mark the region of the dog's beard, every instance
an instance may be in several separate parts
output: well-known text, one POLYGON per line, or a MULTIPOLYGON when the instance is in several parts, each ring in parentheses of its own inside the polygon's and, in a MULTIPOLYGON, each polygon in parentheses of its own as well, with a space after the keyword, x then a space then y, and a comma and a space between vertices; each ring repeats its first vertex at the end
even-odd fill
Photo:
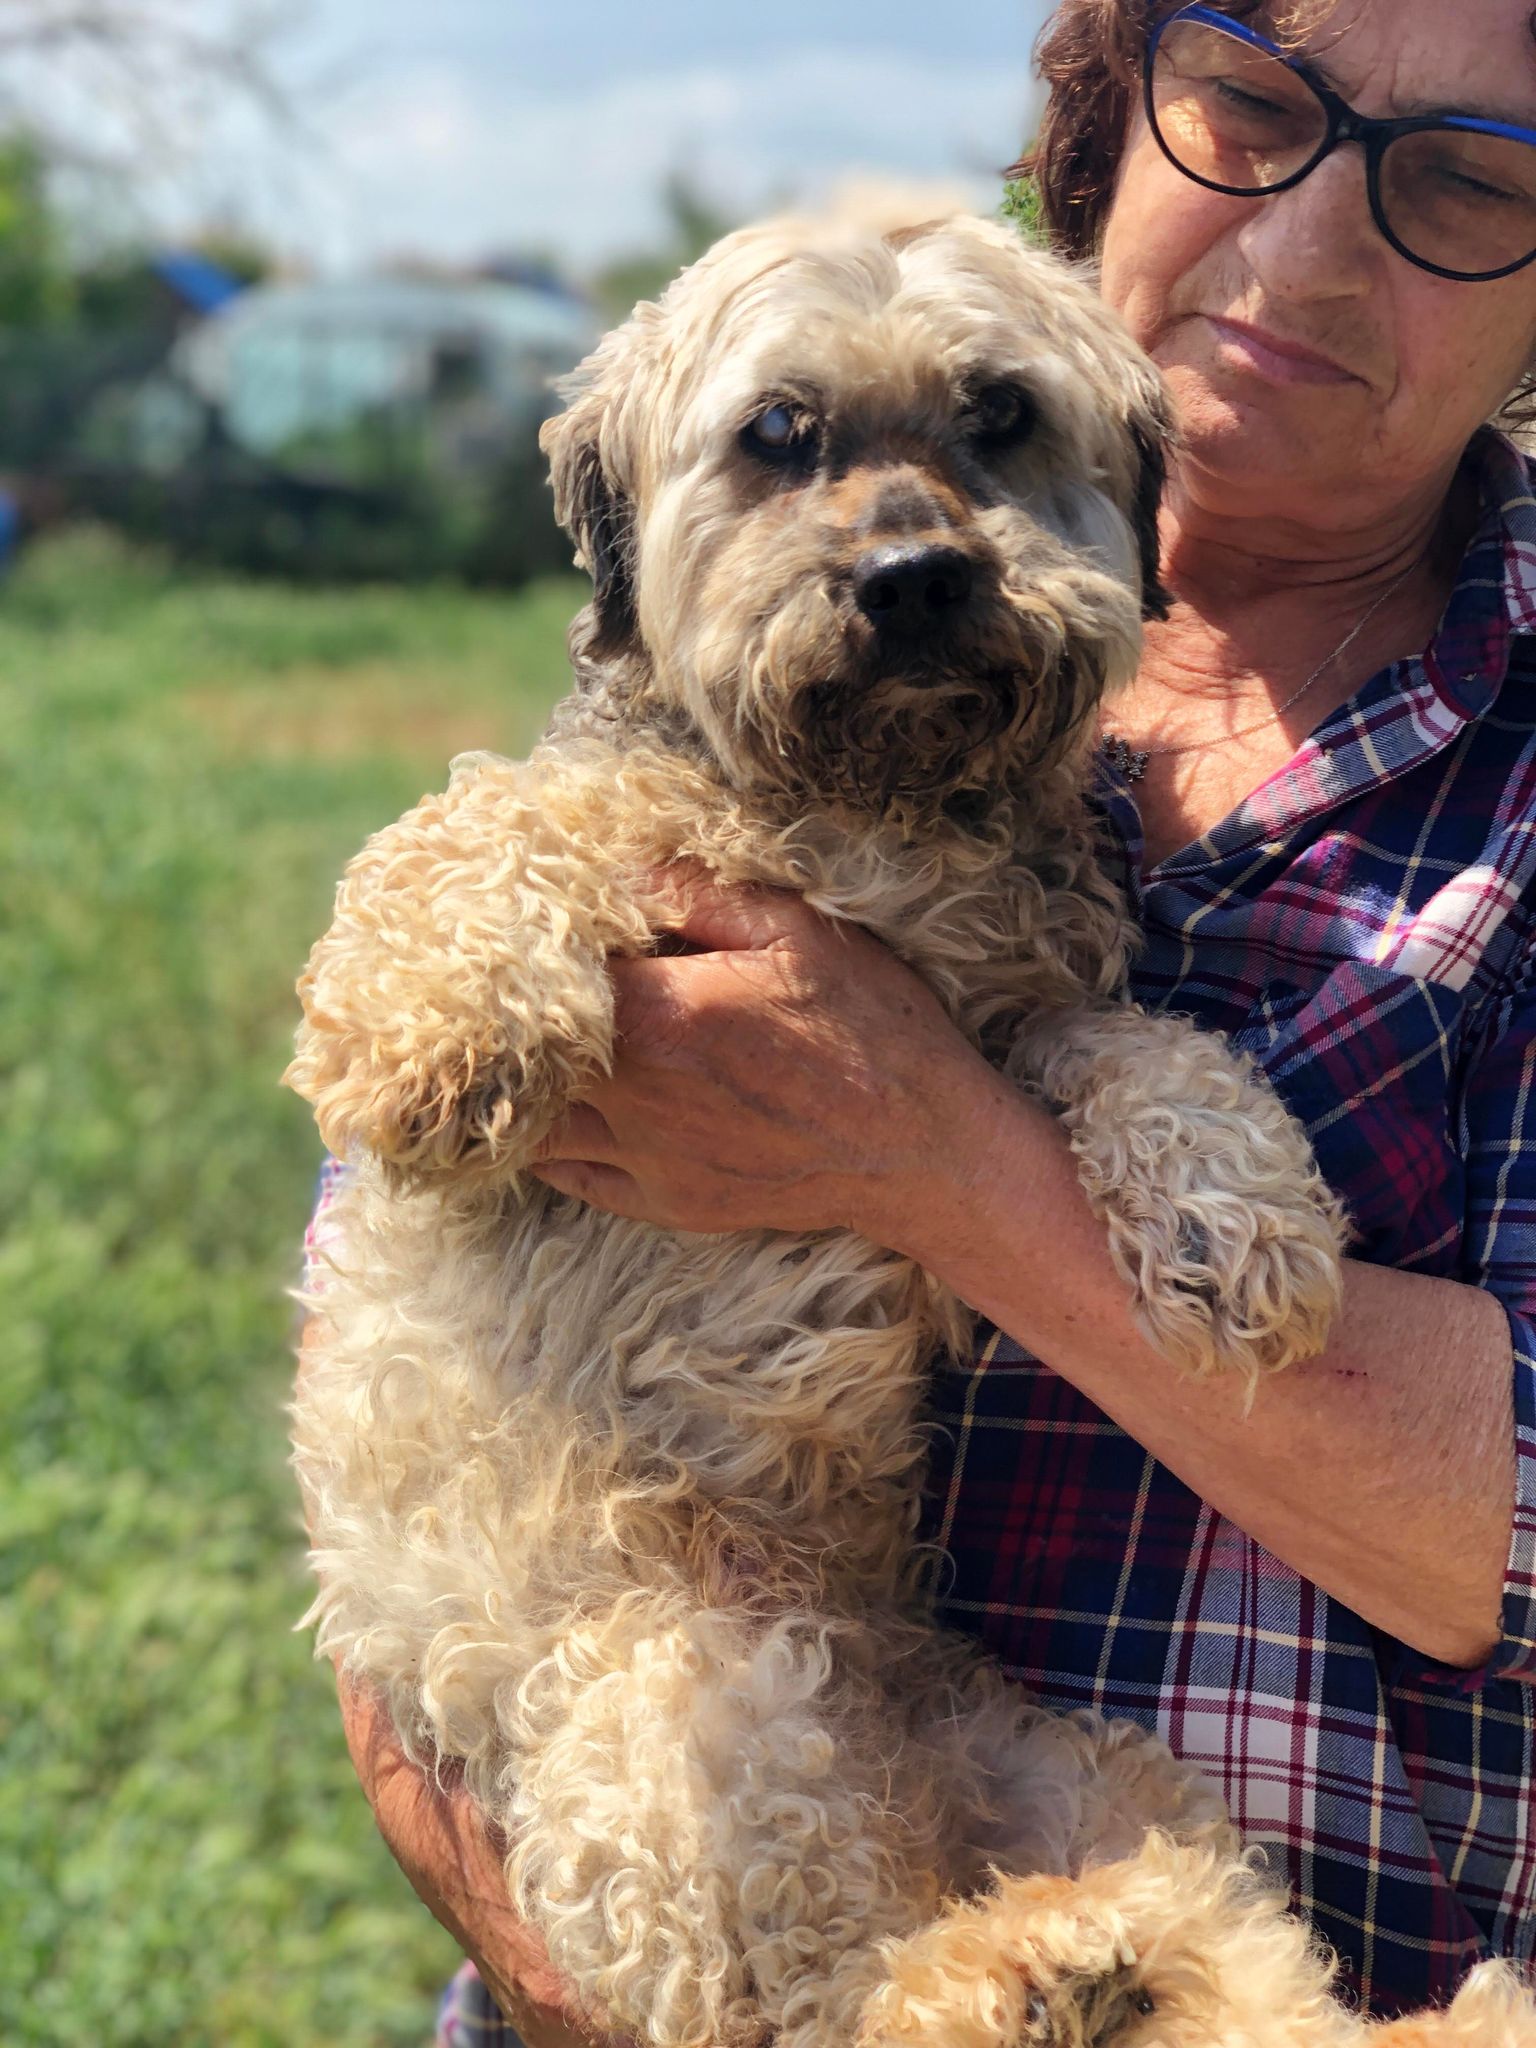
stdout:
POLYGON ((794 717, 781 736, 790 779, 830 800, 882 815, 899 803, 922 810, 936 810, 961 789, 998 782, 1025 709, 1026 677, 1006 668, 984 676, 924 677, 921 681, 887 680, 874 683, 858 675, 813 682, 798 696, 794 717))
POLYGON ((1082 730, 1102 690, 1103 663, 1096 648, 1066 639, 1056 619, 1038 614, 1013 619, 1011 633, 970 653, 897 675, 881 674, 878 661, 865 652, 838 673, 823 675, 757 705, 754 739, 759 774, 789 795, 811 796, 876 816, 900 816, 912 826, 946 817, 952 822, 975 825, 1052 763, 1082 730))

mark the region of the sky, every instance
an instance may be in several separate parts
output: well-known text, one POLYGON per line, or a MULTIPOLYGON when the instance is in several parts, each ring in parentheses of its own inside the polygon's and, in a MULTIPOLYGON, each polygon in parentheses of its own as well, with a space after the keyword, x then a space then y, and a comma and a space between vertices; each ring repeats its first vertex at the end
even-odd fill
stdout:
POLYGON ((299 0, 280 58, 301 107, 306 140, 261 137, 209 149, 169 207, 248 217, 296 258, 334 270, 413 253, 453 262, 504 249, 556 252, 578 273, 660 239, 659 193, 669 172, 683 169, 727 212, 741 216, 790 196, 813 196, 849 174, 875 172, 920 181, 962 182, 981 204, 995 202, 998 169, 1018 151, 1036 104, 1028 57, 1046 0, 847 0, 834 7, 807 0, 490 0, 299 0))

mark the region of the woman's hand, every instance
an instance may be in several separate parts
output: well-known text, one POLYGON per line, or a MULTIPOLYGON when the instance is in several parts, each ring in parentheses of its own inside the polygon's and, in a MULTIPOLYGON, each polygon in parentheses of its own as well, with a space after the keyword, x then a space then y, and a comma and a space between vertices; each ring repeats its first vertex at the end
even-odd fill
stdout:
POLYGON ((338 1688, 349 1751, 383 1837, 419 1896, 475 1965, 503 2014, 529 2048, 589 2048, 606 2034, 599 2020, 584 2012, 550 1962, 541 1938, 515 1915, 508 1899, 500 1849, 468 1795, 449 1779, 439 1782, 411 1762, 401 1748, 387 1714, 375 1699, 341 1679, 338 1688))
POLYGON ((983 1115, 1001 1085, 917 977, 865 931, 821 917, 796 896, 765 889, 724 889, 690 869, 677 868, 663 878, 677 898, 677 933, 693 950, 682 956, 613 961, 619 1045, 613 1073, 551 1133, 535 1170, 549 1185, 593 1205, 680 1231, 849 1228, 876 1242, 911 1250, 920 1210, 932 1199, 939 1160, 963 1142, 967 1119, 983 1115))

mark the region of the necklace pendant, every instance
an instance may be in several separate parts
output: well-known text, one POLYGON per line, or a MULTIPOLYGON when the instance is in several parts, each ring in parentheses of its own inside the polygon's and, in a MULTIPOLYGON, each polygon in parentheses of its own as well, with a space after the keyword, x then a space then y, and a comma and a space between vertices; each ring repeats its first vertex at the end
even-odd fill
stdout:
POLYGON ((1143 778, 1150 759, 1150 750, 1134 750, 1125 739, 1117 735, 1107 735, 1104 741, 1105 750, 1111 766, 1133 786, 1143 778))

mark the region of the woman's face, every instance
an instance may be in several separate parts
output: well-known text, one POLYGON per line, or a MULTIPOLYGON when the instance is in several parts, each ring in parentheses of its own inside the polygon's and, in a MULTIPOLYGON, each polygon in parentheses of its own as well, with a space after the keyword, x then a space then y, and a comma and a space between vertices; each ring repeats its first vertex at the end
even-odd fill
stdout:
MULTIPOLYGON (((1103 256, 1103 292, 1170 379, 1186 444, 1179 477, 1190 497, 1216 511, 1346 530, 1441 494, 1472 431, 1503 401, 1536 352, 1536 266, 1499 282, 1454 283, 1413 267, 1382 238, 1370 216, 1362 148, 1345 144, 1296 188, 1266 199, 1231 198, 1204 190, 1167 163, 1138 111, 1109 217, 1103 256)), ((1536 128, 1536 52, 1530 0, 1343 0, 1304 46, 1304 53, 1358 112, 1387 117, 1432 109, 1482 114, 1536 128)))

